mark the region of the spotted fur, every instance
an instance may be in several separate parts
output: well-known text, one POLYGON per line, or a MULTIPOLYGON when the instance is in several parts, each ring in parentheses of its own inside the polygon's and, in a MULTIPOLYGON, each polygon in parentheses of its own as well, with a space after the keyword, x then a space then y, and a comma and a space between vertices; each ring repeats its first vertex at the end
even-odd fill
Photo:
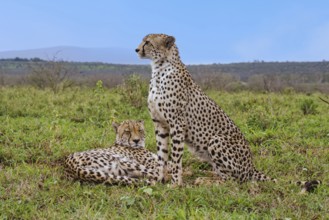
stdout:
POLYGON ((140 58, 150 59, 152 62, 152 75, 148 99, 148 107, 155 126, 155 130, 157 145, 157 153, 161 168, 160 173, 163 178, 167 172, 168 150, 169 136, 172 143, 171 154, 172 184, 178 185, 182 185, 182 159, 184 143, 186 143, 190 151, 204 161, 206 161, 212 165, 213 169, 219 176, 223 180, 230 178, 243 182, 249 180, 255 180, 264 181, 273 179, 256 170, 252 162, 252 157, 248 142, 243 135, 240 130, 218 105, 206 95, 192 79, 186 67, 181 61, 174 37, 163 34, 150 34, 145 36, 141 43, 136 50, 140 58))
POLYGON ((120 124, 113 123, 116 134, 116 141, 113 147, 102 149, 98 149, 74 153, 68 156, 64 164, 66 176, 70 179, 88 182, 111 184, 121 184, 125 185, 138 184, 151 184, 159 180, 159 165, 157 161, 157 155, 145 149, 145 144, 144 121, 130 121, 125 121, 120 124))

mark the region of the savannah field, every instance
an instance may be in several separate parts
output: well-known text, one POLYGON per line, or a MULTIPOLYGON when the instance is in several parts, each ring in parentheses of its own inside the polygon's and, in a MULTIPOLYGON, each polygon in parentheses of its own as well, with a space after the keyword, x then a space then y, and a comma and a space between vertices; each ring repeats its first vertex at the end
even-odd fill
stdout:
POLYGON ((226 182, 221 185, 203 186, 193 186, 193 181, 198 177, 206 175, 201 170, 210 170, 211 166, 201 163, 186 150, 183 159, 183 167, 192 171, 193 175, 184 177, 185 186, 178 188, 172 188, 168 185, 144 186, 139 187, 94 185, 68 181, 62 178, 63 169, 61 164, 64 157, 73 152, 108 147, 114 142, 114 132, 111 125, 114 120, 119 122, 126 119, 144 119, 147 134, 146 147, 155 153, 156 145, 153 126, 146 106, 147 84, 135 81, 129 84, 112 89, 105 89, 100 81, 92 88, 72 87, 56 93, 48 89, 37 89, 29 86, 13 87, 0 87, 0 219, 329 219, 329 105, 318 98, 328 99, 328 95, 319 93, 303 94, 288 89, 279 93, 265 93, 244 91, 231 93, 213 90, 205 91, 209 96, 216 101, 241 129, 250 143, 255 166, 270 176, 278 179, 278 183, 249 183, 240 184, 230 181, 226 182), (300 187, 290 183, 291 181, 319 179, 324 183, 312 193, 300 194, 300 187))

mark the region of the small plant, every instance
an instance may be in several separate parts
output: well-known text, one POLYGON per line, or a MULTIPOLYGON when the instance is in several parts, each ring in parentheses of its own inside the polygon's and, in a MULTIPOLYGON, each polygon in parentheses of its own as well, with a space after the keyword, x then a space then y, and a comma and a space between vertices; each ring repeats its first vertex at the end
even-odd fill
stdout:
POLYGON ((253 112, 250 117, 247 119, 247 123, 248 127, 259 130, 264 131, 272 126, 274 126, 270 118, 268 118, 266 114, 263 112, 253 112))
POLYGON ((96 88, 94 90, 94 94, 97 99, 101 99, 101 98, 104 93, 104 89, 102 80, 98 80, 96 84, 96 88))
POLYGON ((147 106, 146 100, 148 92, 148 85, 140 76, 136 74, 132 74, 125 79, 123 84, 119 87, 119 93, 122 97, 122 100, 127 103, 128 103, 132 106, 139 109, 142 109, 142 107, 147 106))
POLYGON ((294 88, 292 87, 287 87, 283 89, 282 93, 288 95, 294 94, 295 92, 294 88))
POLYGON ((300 108, 302 111, 304 115, 315 114, 317 113, 317 110, 316 109, 318 105, 311 99, 308 99, 304 100, 301 104, 300 108))
POLYGON ((93 101, 89 103, 89 109, 88 107, 90 118, 89 116, 89 121, 93 122, 95 124, 100 127, 103 127, 109 124, 108 120, 107 116, 108 116, 109 107, 108 103, 106 99, 105 92, 103 85, 103 82, 99 79, 96 84, 96 86, 93 92, 93 101))

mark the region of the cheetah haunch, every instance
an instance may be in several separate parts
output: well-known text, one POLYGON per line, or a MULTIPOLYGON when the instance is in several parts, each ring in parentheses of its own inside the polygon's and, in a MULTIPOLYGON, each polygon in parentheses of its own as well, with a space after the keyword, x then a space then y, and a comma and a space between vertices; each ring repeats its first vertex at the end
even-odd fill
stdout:
POLYGON ((145 149, 144 121, 125 121, 120 124, 112 123, 116 133, 116 142, 111 148, 98 149, 74 153, 68 156, 64 164, 66 176, 70 179, 96 183, 129 185, 134 184, 151 184, 159 180, 159 167, 157 155, 145 149))
POLYGON ((239 129, 234 123, 215 102, 208 97, 192 79, 187 69, 180 58, 178 49, 175 44, 175 38, 164 34, 149 34, 143 38, 141 43, 136 50, 140 58, 150 59, 152 62, 152 78, 150 82, 150 87, 148 99, 148 107, 155 126, 158 159, 162 169, 160 170, 161 178, 167 174, 168 149, 169 135, 172 142, 171 155, 171 162, 172 184, 177 185, 182 185, 182 159, 184 144, 185 142, 190 150, 201 159, 208 162, 212 165, 213 169, 223 180, 232 178, 242 182, 249 180, 258 180, 262 181, 271 179, 255 169, 252 162, 252 157, 248 143, 239 129))

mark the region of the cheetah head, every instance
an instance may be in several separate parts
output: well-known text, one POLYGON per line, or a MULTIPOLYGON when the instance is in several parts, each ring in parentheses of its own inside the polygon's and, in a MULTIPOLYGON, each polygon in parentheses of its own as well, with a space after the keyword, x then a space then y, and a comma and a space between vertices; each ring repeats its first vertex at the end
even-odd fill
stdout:
POLYGON ((141 43, 135 51, 138 53, 139 57, 144 59, 159 60, 169 57, 173 52, 177 51, 177 49, 175 45, 175 38, 171 36, 163 34, 149 34, 144 37, 141 43))
POLYGON ((113 122, 112 126, 113 126, 116 133, 116 144, 132 147, 138 148, 141 147, 145 147, 145 140, 144 125, 144 121, 140 120, 137 121, 133 120, 128 120, 118 124, 114 122, 113 122))

